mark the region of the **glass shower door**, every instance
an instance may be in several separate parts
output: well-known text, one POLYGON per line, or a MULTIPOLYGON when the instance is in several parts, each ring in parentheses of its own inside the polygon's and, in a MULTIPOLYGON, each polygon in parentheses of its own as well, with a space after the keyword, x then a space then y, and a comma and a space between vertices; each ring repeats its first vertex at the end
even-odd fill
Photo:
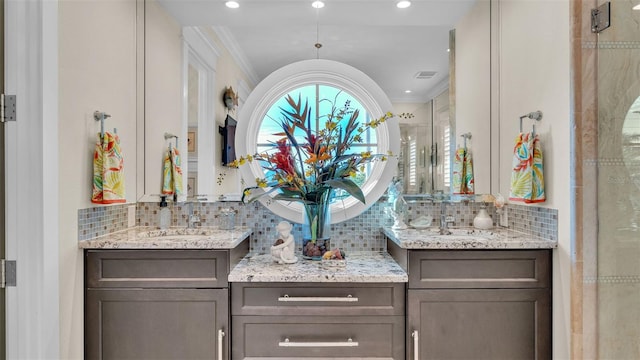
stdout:
MULTIPOLYGON (((597 47, 598 157, 598 209, 597 284, 597 336, 598 358, 603 359, 640 359, 640 256, 640 8, 638 0, 612 0, 611 5, 611 27, 598 34, 597 47)), ((605 1, 598 1, 597 5, 602 5, 605 1)))

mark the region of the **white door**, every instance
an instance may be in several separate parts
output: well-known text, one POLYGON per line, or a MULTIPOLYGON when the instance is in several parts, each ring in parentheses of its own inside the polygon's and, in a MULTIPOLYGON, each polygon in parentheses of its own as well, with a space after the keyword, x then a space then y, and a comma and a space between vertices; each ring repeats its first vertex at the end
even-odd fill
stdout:
POLYGON ((16 121, 4 123, 3 153, 4 237, 5 258, 16 261, 17 286, 5 288, 5 315, 4 336, 6 344, 3 354, 9 359, 59 359, 59 293, 58 176, 58 18, 58 0, 0 0, 4 13, 4 32, 3 36, 4 60, 4 93, 16 96, 16 121))
MULTIPOLYGON (((5 259, 5 189, 5 165, 4 156, 5 152, 4 131, 4 127, 0 125, 0 259, 5 259)), ((4 360, 6 356, 5 318, 5 292, 4 288, 0 288, 0 360, 4 360)), ((4 0, 0 0, 0 93, 4 93, 4 0)))

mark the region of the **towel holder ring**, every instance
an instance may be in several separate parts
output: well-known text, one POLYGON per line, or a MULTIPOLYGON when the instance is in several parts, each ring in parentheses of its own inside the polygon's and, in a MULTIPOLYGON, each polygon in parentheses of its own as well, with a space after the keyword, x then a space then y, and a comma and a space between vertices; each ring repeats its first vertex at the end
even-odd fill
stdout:
MULTIPOLYGON (((94 110, 93 116, 95 121, 100 121, 101 131, 101 136, 104 137, 104 120, 112 116, 108 114, 107 113, 96 110, 95 112, 94 110)), ((117 132, 115 128, 114 127, 114 132, 117 132)))
MULTIPOLYGON (((524 118, 528 118, 536 121, 540 121, 543 117, 543 115, 542 111, 538 110, 538 111, 531 112, 527 114, 523 115, 519 117, 520 123, 520 133, 522 133, 523 129, 523 127, 522 122, 524 118)), ((535 137, 535 122, 532 127, 533 131, 532 132, 535 137)))
MULTIPOLYGON (((164 135, 164 139, 167 140, 173 138, 175 138, 175 147, 177 150, 178 146, 178 136, 167 132, 165 132, 164 135)), ((169 146, 171 147, 171 143, 169 146)))
POLYGON ((465 150, 467 147, 467 140, 472 138, 472 136, 471 132, 467 132, 460 135, 460 137, 464 138, 463 139, 464 145, 465 150))

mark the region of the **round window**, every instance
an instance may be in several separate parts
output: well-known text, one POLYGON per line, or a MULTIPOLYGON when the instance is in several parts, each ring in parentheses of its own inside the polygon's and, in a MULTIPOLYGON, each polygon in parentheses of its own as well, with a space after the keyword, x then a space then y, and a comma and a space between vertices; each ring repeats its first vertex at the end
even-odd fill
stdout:
MULTIPOLYGON (((358 112, 358 121, 362 124, 381 117, 391 109, 391 103, 377 84, 362 72, 346 64, 325 60, 307 60, 288 65, 274 72, 259 84, 249 96, 239 116, 236 140, 236 154, 252 154, 266 152, 282 137, 282 111, 288 107, 286 98, 299 99, 310 106, 306 126, 320 132, 325 127, 328 115, 337 108, 358 112)), ((389 157, 384 161, 374 161, 362 166, 352 179, 360 188, 364 196, 364 202, 358 200, 343 190, 336 190, 335 200, 331 206, 331 218, 333 223, 344 221, 357 216, 378 200, 384 192, 396 171, 397 161, 394 157, 389 157)), ((363 129, 360 141, 353 143, 348 152, 356 154, 365 153, 377 154, 399 153, 399 127, 396 121, 387 121, 377 126, 363 129)), ((260 197, 260 201, 274 213, 292 222, 301 222, 303 209, 299 202, 275 200, 276 191, 267 196, 260 197)), ((248 165, 239 167, 246 186, 256 186, 256 179, 268 177, 268 166, 255 160, 248 165)), ((295 141, 303 145, 307 139, 301 138, 295 141)), ((347 117, 336 122, 341 127, 340 121, 347 121, 347 117)))

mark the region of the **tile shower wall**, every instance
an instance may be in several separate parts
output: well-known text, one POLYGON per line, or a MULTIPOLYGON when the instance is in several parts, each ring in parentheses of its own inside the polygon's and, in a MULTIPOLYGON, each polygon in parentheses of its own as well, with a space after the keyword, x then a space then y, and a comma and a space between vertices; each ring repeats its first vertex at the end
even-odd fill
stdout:
POLYGON ((585 183, 585 191, 597 193, 597 211, 593 222, 597 224, 597 240, 585 247, 585 254, 595 253, 593 261, 588 263, 585 255, 584 268, 593 272, 584 274, 584 286, 596 290, 596 317, 592 319, 596 330, 597 357, 603 359, 640 359, 640 260, 640 192, 640 152, 638 147, 640 136, 640 18, 640 12, 631 9, 638 4, 635 0, 611 0, 611 27, 598 35, 594 42, 584 44, 595 48, 595 57, 591 71, 595 76, 597 123, 597 156, 582 158, 583 166, 596 174, 597 180, 589 189, 585 183))
MULTIPOLYGON (((214 202, 216 203, 168 204, 172 214, 171 226, 186 226, 189 212, 189 207, 193 205, 193 213, 201 218, 201 226, 218 226, 222 220, 219 215, 222 208, 232 208, 236 214, 235 222, 237 226, 246 226, 254 229, 251 247, 254 252, 266 252, 275 240, 276 232, 275 227, 283 219, 275 215, 259 203, 245 204, 238 202, 214 202)), ((386 249, 386 240, 379 230, 381 226, 392 225, 393 221, 385 212, 386 205, 385 201, 379 201, 358 217, 332 226, 332 247, 338 247, 347 251, 382 251, 386 249)), ((85 240, 127 228, 127 209, 134 204, 113 205, 78 210, 78 240, 85 240)), ((536 237, 557 241, 557 210, 509 203, 509 227, 536 237)), ((454 226, 472 226, 474 218, 480 209, 481 203, 449 203, 446 208, 446 214, 455 217, 454 226)), ((415 202, 408 205, 408 222, 423 215, 430 217, 435 227, 440 221, 441 203, 425 202, 415 202)), ((136 225, 157 227, 159 206, 155 203, 137 203, 136 225)), ((295 223, 293 233, 301 250, 301 225, 295 223)), ((497 219, 494 206, 489 205, 488 210, 493 219, 497 219)))

